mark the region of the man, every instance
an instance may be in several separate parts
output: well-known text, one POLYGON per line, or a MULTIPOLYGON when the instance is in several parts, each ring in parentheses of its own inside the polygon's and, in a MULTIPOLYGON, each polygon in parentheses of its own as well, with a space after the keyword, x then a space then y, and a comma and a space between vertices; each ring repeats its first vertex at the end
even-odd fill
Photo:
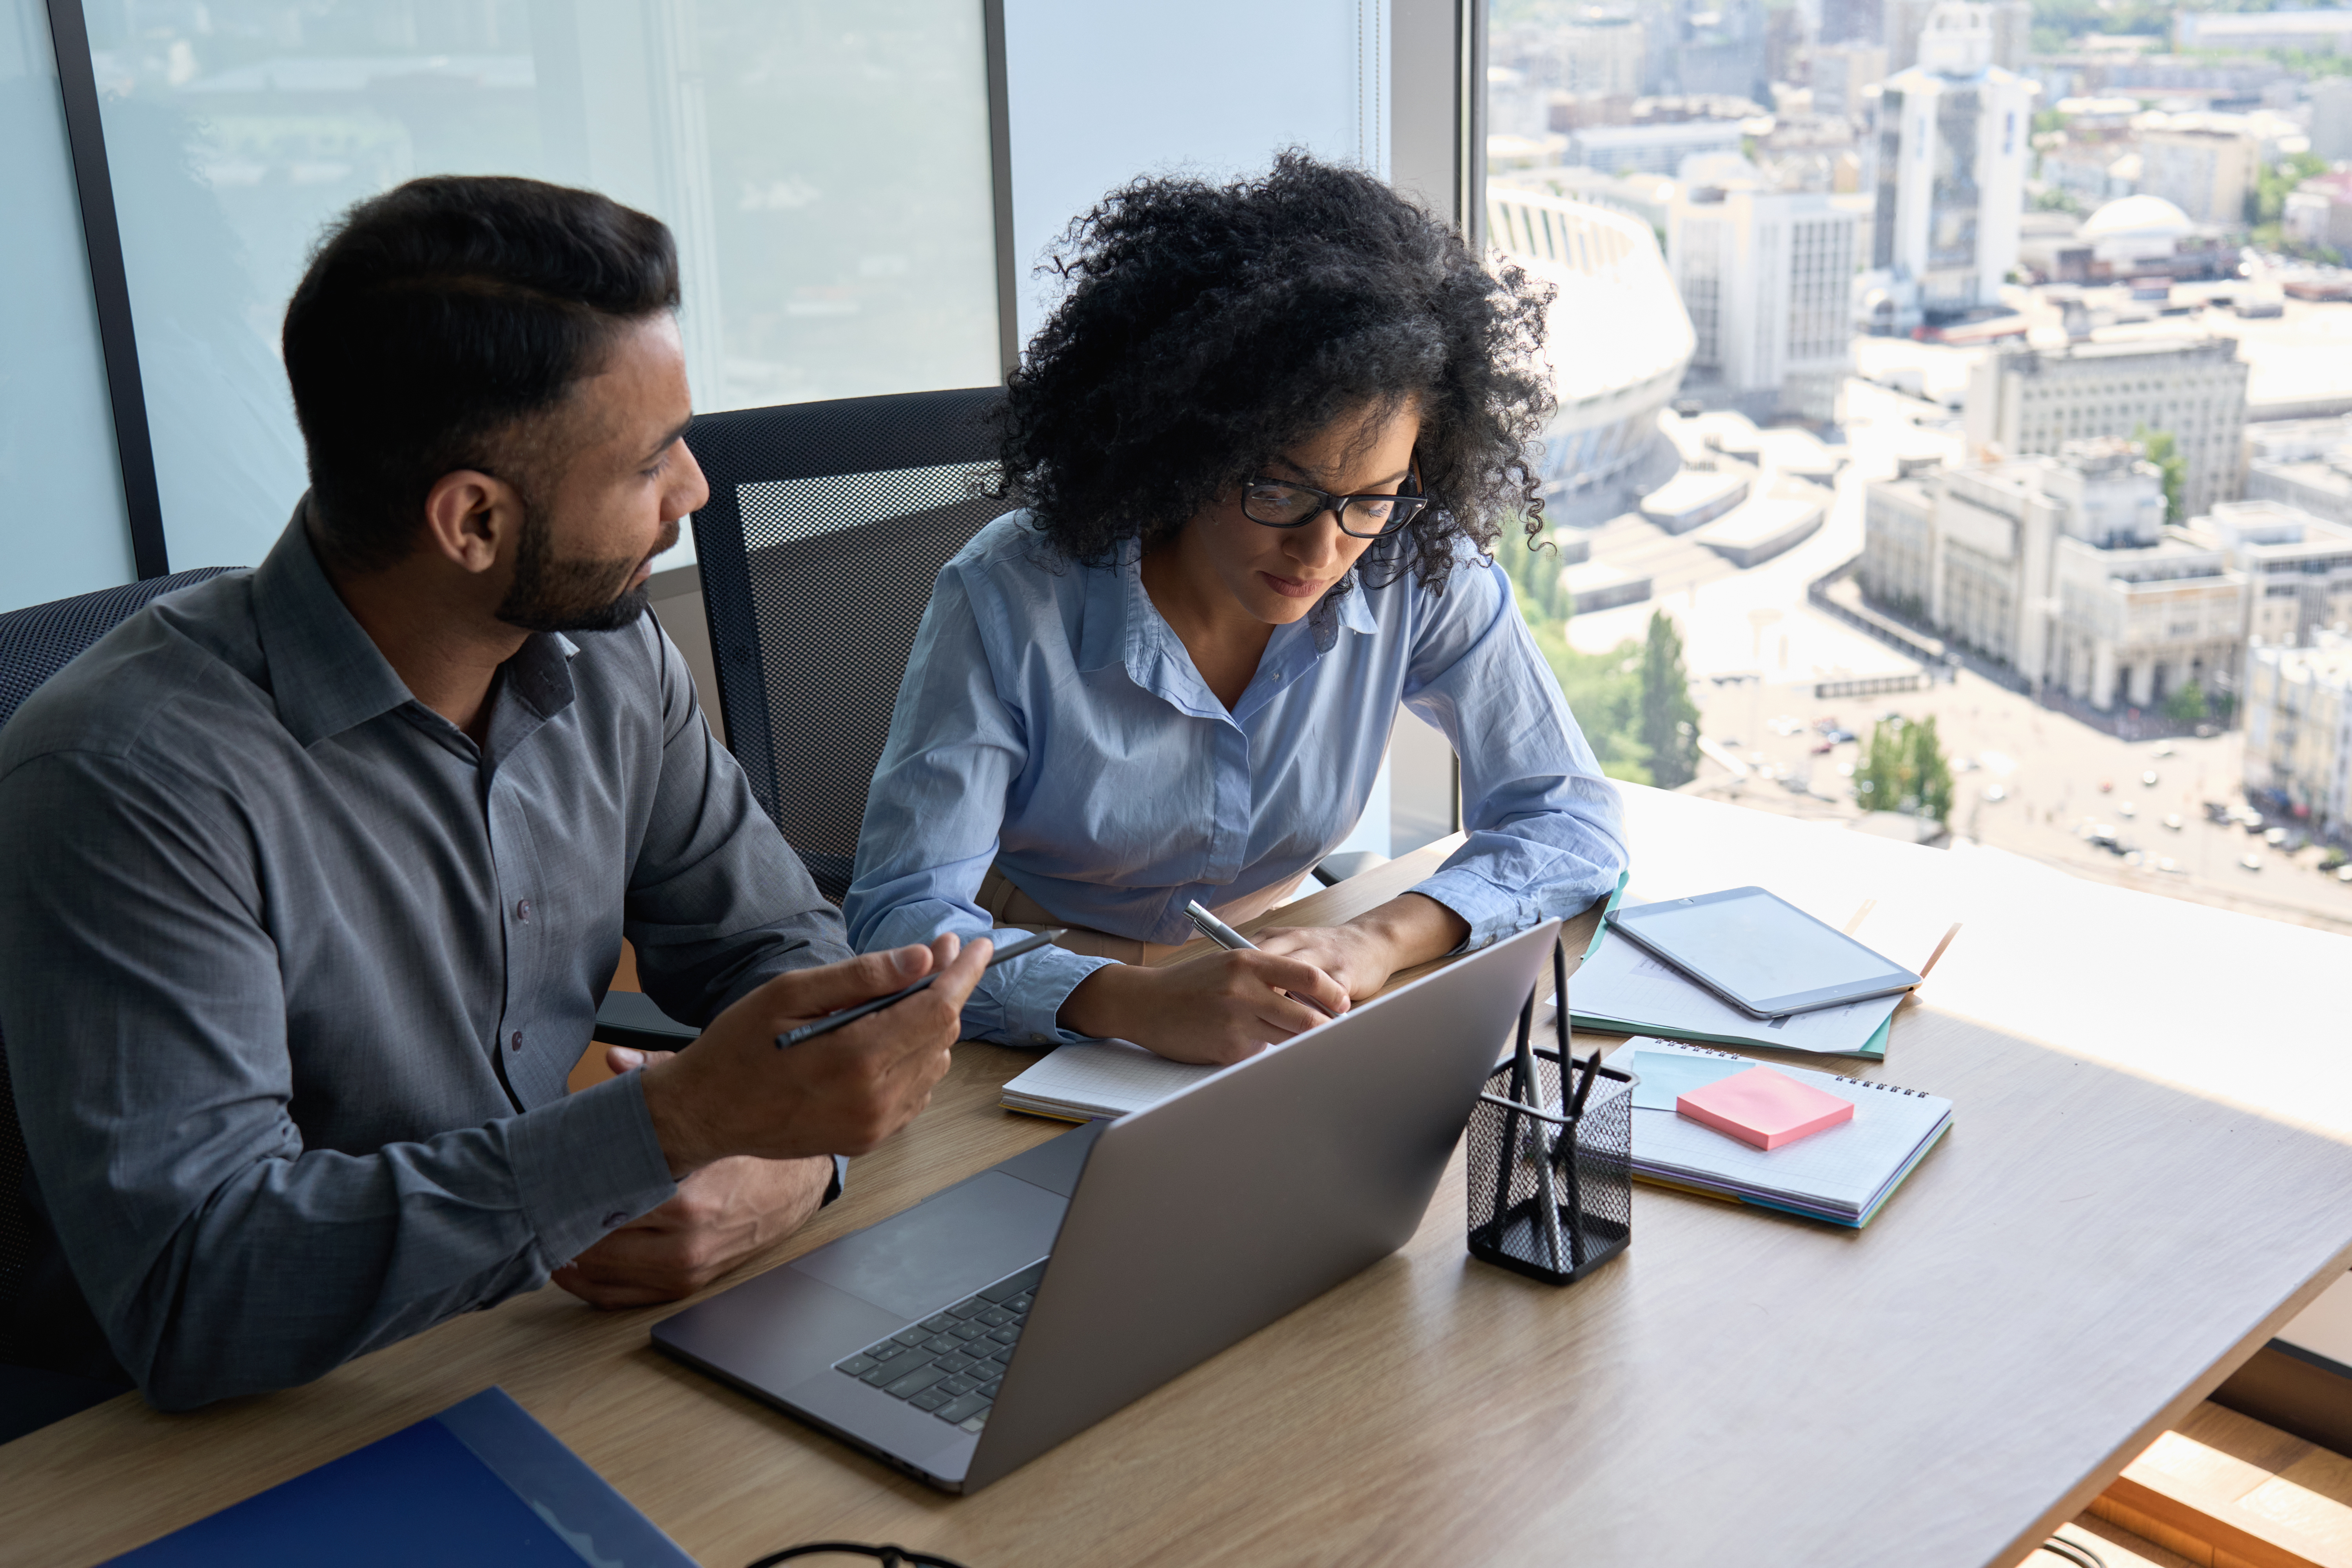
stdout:
POLYGON ((325 240, 289 307, 282 342, 313 484, 261 567, 166 597, 118 629, 30 699, 0 738, 0 1018, 40 1211, 54 1232, 7 1340, 53 1368, 134 1381, 163 1409, 293 1384, 456 1314, 555 1281, 600 1306, 676 1299, 801 1224, 830 1195, 835 1156, 873 1148, 927 1103, 988 946, 941 942, 860 958, 698 713, 684 664, 645 610, 650 564, 708 492, 691 453, 673 242, 659 222, 594 195, 521 180, 430 178, 360 205, 325 240), (691 1049, 566 1095, 625 933, 653 999, 706 1030, 691 1049), (787 1052, 777 1033, 938 969, 929 992, 787 1052))

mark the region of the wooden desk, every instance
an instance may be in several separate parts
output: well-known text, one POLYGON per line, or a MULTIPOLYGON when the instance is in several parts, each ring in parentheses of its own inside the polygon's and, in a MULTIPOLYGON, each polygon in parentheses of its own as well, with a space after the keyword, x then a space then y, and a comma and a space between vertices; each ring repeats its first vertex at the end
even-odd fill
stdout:
MULTIPOLYGON (((1627 791, 1639 885, 1656 895, 1759 881, 1840 919, 1863 897, 1927 899, 1968 925, 1899 1022, 1882 1076, 1957 1100, 1955 1129, 1864 1233, 1639 1187, 1630 1253, 1564 1291, 1467 1260, 1460 1160, 1404 1250, 971 1499, 944 1498, 653 1352, 646 1334, 657 1311, 602 1315, 550 1289, 365 1358, 306 1388, 171 1418, 123 1398, 0 1450, 0 1560, 66 1564, 120 1552, 499 1383, 704 1563, 725 1568, 791 1542, 838 1536, 938 1549, 976 1568, 1202 1563, 2012 1564, 2352 1260, 2352 1058, 2340 1005, 2352 940, 2094 885, 1992 854, 1932 851, 1670 795, 1627 791)), ((997 1088, 1028 1054, 971 1044, 918 1126, 856 1167, 849 1194, 777 1258, 865 1225, 1056 1131, 992 1108, 997 1088)), ((1383 898, 1414 873, 1408 863, 1315 897, 1326 912, 1383 898)))

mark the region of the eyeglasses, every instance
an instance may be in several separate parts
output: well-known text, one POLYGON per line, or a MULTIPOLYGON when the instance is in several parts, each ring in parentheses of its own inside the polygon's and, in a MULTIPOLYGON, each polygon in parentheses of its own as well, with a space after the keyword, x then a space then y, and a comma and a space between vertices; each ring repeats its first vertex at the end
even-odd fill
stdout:
POLYGON ((1268 527, 1290 529, 1304 526, 1327 510, 1331 511, 1342 531, 1355 538, 1374 539, 1399 531, 1410 522, 1430 503, 1425 496, 1408 494, 1370 494, 1336 495, 1307 486, 1259 477, 1247 481, 1242 491, 1242 510, 1251 521, 1268 527))

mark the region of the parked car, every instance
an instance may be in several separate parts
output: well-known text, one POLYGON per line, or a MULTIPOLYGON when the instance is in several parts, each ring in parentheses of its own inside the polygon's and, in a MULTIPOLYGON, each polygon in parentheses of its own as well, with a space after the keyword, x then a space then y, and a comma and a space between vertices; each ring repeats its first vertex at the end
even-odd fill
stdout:
POLYGON ((2274 848, 2284 844, 2288 837, 2287 829, 2282 826, 2270 828, 2262 834, 2264 843, 2274 848))
POLYGON ((2143 772, 2141 775, 2141 782, 2144 786, 2153 787, 2158 784, 2158 775, 2155 770, 2151 769, 2143 772))
POLYGON ((2258 854, 2249 853, 2240 859, 2239 864, 2247 870, 2258 872, 2263 869, 2263 858, 2258 854))
POLYGON ((2168 829, 2177 832, 2182 831, 2184 827, 2184 821, 2181 816, 2176 813, 2167 815, 2163 819, 2163 824, 2168 829))

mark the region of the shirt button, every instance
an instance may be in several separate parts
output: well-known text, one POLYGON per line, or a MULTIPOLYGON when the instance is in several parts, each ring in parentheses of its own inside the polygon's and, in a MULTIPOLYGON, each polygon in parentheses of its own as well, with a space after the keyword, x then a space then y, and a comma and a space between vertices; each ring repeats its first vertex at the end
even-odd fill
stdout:
POLYGON ((530 900, 524 899, 519 900, 515 907, 516 917, 520 921, 528 923, 531 918, 532 907, 530 900))
POLYGON ((523 1048, 524 1037, 522 1031, 517 1030, 510 1035, 509 1043, 510 1050, 519 1052, 523 1048))

